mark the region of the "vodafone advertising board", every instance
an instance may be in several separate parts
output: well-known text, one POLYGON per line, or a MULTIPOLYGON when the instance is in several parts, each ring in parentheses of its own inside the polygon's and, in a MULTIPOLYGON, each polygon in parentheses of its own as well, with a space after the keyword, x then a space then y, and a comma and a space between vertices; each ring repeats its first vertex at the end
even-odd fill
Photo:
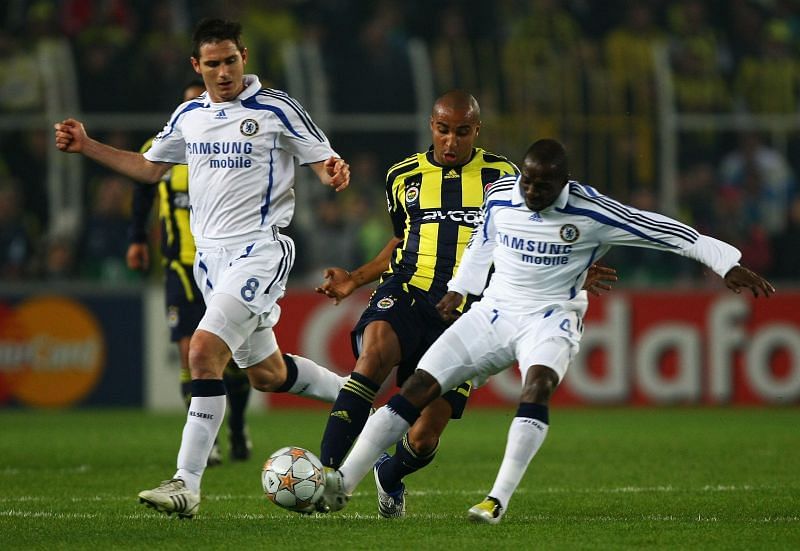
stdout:
MULTIPOLYGON (((800 404, 800 291, 780 291, 770 299, 754 299, 722 290, 718 292, 631 292, 615 291, 604 297, 591 298, 581 350, 553 399, 553 404, 568 405, 618 404, 625 405, 687 404, 696 405, 726 404, 739 405, 800 404)), ((290 291, 282 301, 282 317, 276 331, 283 350, 307 356, 344 374, 349 373, 354 363, 349 332, 366 304, 368 294, 364 293, 352 297, 338 306, 318 294, 290 291)), ((474 391, 469 407, 510 405, 517 402, 520 386, 517 369, 510 369, 492 378, 484 387, 474 391)), ((313 401, 283 394, 267 396, 271 407, 311 406, 313 401)))

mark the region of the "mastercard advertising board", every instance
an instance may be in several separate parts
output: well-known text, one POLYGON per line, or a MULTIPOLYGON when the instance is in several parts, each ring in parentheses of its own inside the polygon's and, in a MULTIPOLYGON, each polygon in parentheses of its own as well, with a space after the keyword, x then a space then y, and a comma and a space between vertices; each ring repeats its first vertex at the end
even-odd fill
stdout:
POLYGON ((110 405, 129 406, 142 404, 142 316, 141 298, 137 295, 87 294, 0 295, 0 406, 47 408, 61 408, 84 405, 110 405))

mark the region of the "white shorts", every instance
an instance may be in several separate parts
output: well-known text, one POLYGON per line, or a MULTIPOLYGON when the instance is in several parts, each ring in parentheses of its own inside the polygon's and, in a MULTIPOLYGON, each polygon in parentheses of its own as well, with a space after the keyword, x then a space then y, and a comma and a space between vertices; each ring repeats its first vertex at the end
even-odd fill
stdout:
POLYGON ((531 315, 507 314, 483 302, 477 302, 436 340, 420 360, 418 367, 431 374, 443 389, 454 388, 465 381, 473 379, 484 380, 490 376, 506 369, 517 360, 523 381, 530 366, 541 365, 554 369, 561 381, 566 373, 569 364, 578 352, 582 331, 582 324, 578 313, 557 308, 531 315))
POLYGON ((194 266, 194 276, 206 302, 206 312, 197 327, 219 336, 229 347, 237 364, 241 367, 248 367, 261 361, 278 349, 272 329, 280 317, 280 308, 277 302, 285 293, 287 279, 295 258, 295 252, 293 240, 276 232, 267 237, 239 245, 211 248, 198 248, 194 266))

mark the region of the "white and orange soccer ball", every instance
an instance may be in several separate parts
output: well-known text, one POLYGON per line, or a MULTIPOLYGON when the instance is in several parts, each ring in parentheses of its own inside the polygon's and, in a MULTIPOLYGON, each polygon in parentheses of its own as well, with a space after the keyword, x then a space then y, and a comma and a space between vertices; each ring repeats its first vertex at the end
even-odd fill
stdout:
POLYGON ((321 499, 325 480, 322 463, 314 454, 307 450, 299 447, 291 446, 279 449, 268 458, 264 465, 262 473, 262 484, 264 492, 270 501, 283 508, 296 512, 309 513, 315 510, 315 504, 321 499))

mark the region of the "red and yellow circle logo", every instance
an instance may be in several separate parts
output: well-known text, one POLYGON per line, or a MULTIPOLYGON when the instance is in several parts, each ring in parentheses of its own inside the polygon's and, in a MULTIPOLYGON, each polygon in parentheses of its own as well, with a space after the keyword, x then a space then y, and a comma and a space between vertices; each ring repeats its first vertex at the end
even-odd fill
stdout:
POLYGON ((105 358, 104 336, 94 315, 82 305, 70 299, 58 297, 38 297, 18 303, 12 307, 0 304, 0 403, 14 398, 22 404, 39 407, 65 407, 80 401, 93 390, 101 376, 105 358))

